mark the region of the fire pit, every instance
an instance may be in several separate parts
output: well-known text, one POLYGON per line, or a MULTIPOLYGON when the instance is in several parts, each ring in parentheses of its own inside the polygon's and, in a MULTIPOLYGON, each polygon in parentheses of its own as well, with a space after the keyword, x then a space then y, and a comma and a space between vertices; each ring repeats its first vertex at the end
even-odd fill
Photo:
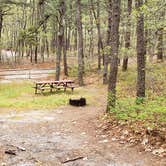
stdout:
POLYGON ((69 104, 73 106, 85 106, 86 104, 86 99, 85 98, 82 98, 78 99, 69 99, 69 104))

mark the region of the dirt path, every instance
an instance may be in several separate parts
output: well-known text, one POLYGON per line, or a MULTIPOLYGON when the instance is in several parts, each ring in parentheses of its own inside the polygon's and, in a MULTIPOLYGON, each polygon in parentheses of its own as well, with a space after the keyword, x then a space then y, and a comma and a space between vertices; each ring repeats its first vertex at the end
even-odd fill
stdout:
POLYGON ((139 152, 137 148, 126 145, 120 145, 119 143, 109 140, 106 135, 102 135, 100 131, 97 127, 100 122, 99 116, 101 113, 102 107, 93 107, 89 106, 82 108, 78 108, 67 106, 68 107, 63 107, 53 110, 36 110, 20 112, 9 112, 1 113, 0 118, 0 161, 1 165, 12 166, 59 166, 63 165, 68 166, 165 166, 164 159, 158 158, 148 153, 143 152, 139 152), (11 152, 14 154, 5 154, 11 152))

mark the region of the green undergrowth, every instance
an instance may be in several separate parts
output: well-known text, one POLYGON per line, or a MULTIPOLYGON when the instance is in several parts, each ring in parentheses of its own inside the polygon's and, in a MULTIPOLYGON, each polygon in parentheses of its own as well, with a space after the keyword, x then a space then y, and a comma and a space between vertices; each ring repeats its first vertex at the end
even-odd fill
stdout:
POLYGON ((159 125, 166 125, 166 71, 166 64, 164 63, 156 63, 154 64, 147 64, 146 75, 146 97, 143 101, 143 103, 139 103, 138 99, 136 102, 136 71, 136 67, 129 67, 128 71, 127 72, 123 72, 119 70, 118 80, 117 91, 117 102, 116 107, 115 109, 111 109, 110 115, 114 118, 121 121, 140 121, 140 120, 145 124, 151 125, 151 127, 155 126, 156 124, 159 125))
POLYGON ((73 93, 72 93, 70 89, 69 89, 65 92, 62 91, 64 90, 57 91, 53 93, 45 92, 42 94, 44 95, 40 94, 35 95, 34 93, 34 89, 32 87, 34 86, 32 82, 22 81, 24 82, 17 82, 7 83, 0 84, 0 108, 21 110, 26 109, 26 110, 31 109, 48 109, 55 108, 59 106, 66 105, 68 104, 69 98, 77 98, 82 96, 86 97, 89 101, 91 101, 93 94, 88 92, 86 89, 82 88, 76 88, 73 93))
POLYGON ((159 124, 166 123, 166 101, 165 96, 158 96, 153 99, 150 99, 146 98, 142 104, 137 104, 135 100, 135 98, 124 98, 118 99, 117 103, 116 108, 111 110, 111 115, 115 117, 117 120, 130 121, 135 121, 140 120, 145 121, 149 123, 150 122, 158 123, 159 124))

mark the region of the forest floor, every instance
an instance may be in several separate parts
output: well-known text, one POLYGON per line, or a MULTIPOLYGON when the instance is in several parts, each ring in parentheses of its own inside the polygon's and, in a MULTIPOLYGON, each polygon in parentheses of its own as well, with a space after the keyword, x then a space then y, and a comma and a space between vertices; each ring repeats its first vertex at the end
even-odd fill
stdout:
MULTIPOLYGON (((106 106, 107 86, 102 85, 102 75, 96 71, 92 73, 92 69, 87 69, 87 75, 85 81, 86 86, 82 88, 76 88, 74 95, 69 92, 42 96, 40 95, 35 96, 32 87, 32 83, 28 81, 10 83, 8 84, 1 84, 0 89, 0 154, 0 164, 8 166, 56 166, 60 165, 73 166, 165 166, 166 161, 165 156, 166 151, 165 136, 165 87, 166 79, 164 63, 162 64, 154 64, 148 69, 147 82, 148 87, 146 103, 138 106, 134 104, 135 98, 135 69, 132 68, 126 73, 119 72, 118 90, 117 97, 118 95, 117 108, 109 117, 104 114, 106 106), (88 105, 84 107, 72 107, 67 104, 69 97, 79 97, 81 96, 86 97, 88 105)), ((75 79, 76 71, 74 67, 70 72, 71 78, 75 79)), ((46 79, 52 79, 51 76, 46 79)))
MULTIPOLYGON (((144 151, 140 145, 134 146, 131 144, 117 142, 114 136, 109 135, 102 130, 101 125, 102 121, 101 118, 103 114, 102 110, 105 105, 104 103, 99 106, 89 106, 77 108, 69 106, 63 107, 59 107, 58 109, 48 110, 32 110, 16 112, 15 113, 7 112, 1 114, 0 119, 1 126, 0 131, 0 157, 1 165, 12 166, 59 166, 63 165, 70 166, 165 166, 166 161, 164 157, 159 157, 144 151)), ((115 132, 115 128, 114 130, 110 130, 112 134, 115 132)))

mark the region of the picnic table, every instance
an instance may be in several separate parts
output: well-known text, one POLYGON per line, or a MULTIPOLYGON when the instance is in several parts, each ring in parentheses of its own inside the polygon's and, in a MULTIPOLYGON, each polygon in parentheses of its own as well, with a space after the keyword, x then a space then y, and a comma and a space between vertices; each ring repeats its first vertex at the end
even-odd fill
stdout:
POLYGON ((65 92, 67 88, 70 88, 72 91, 73 93, 74 87, 75 89, 74 82, 73 80, 60 80, 58 81, 43 81, 35 82, 35 88, 34 86, 35 90, 35 94, 37 94, 39 90, 42 94, 44 90, 50 90, 48 91, 53 92, 53 89, 60 90, 60 89, 64 89, 65 92))

